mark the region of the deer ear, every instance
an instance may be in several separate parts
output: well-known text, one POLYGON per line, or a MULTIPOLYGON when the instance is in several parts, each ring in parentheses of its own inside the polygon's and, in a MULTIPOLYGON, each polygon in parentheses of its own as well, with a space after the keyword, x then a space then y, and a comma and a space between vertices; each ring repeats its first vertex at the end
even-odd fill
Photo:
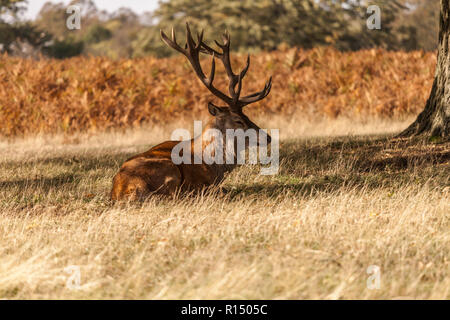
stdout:
POLYGON ((218 114, 222 112, 221 108, 217 106, 216 106, 210 102, 208 104, 208 109, 209 113, 213 116, 217 116, 218 114))

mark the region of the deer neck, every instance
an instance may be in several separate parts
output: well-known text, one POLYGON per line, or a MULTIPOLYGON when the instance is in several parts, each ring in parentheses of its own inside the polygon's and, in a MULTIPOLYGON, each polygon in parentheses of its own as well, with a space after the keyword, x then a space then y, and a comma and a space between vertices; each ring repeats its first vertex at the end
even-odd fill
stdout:
POLYGON ((203 163, 207 165, 219 176, 223 176, 227 172, 232 171, 236 166, 236 162, 237 158, 234 147, 227 149, 227 143, 231 143, 234 141, 227 141, 226 130, 216 125, 214 119, 207 123, 200 135, 191 140, 191 147, 194 157, 201 159, 203 159, 203 163), (222 150, 222 162, 218 163, 216 161, 211 164, 206 164, 204 160, 205 156, 205 152, 214 156, 216 152, 214 150, 222 150), (222 133, 220 138, 216 136, 211 129, 215 129, 222 133), (226 158, 233 159, 231 164, 226 163, 226 158), (210 150, 213 150, 211 154, 210 150))

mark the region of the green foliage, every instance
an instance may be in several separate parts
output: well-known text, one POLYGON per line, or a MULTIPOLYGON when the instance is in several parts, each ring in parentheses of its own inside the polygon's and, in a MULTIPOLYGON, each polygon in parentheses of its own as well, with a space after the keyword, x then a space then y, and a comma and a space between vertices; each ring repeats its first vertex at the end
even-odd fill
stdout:
POLYGON ((30 23, 13 23, 9 24, 0 22, 0 43, 1 45, 0 52, 3 51, 13 54, 18 50, 22 52, 22 45, 27 44, 29 48, 33 48, 33 54, 36 54, 39 50, 39 48, 43 47, 47 41, 51 40, 51 36, 46 33, 41 31, 34 26, 30 23))
POLYGON ((439 19, 440 5, 438 0, 408 0, 409 3, 414 6, 415 10, 408 12, 405 14, 398 17, 395 23, 398 27, 409 28, 414 34, 414 43, 401 44, 408 49, 420 49, 428 51, 435 50, 437 49, 439 28, 439 19))
POLYGON ((77 40, 81 41, 84 35, 85 31, 89 29, 92 24, 97 22, 97 19, 93 19, 88 17, 82 17, 82 21, 81 30, 69 30, 66 25, 66 21, 68 16, 66 12, 67 6, 62 3, 55 3, 47 2, 41 9, 34 23, 37 27, 50 33, 56 39, 61 41, 66 38, 73 38, 77 40))
POLYGON ((0 0, 0 21, 1 23, 2 19, 1 15, 6 14, 8 14, 14 16, 20 11, 24 9, 23 5, 28 1, 25 0, 0 0))
MULTIPOLYGON (((21 51, 23 45, 27 44, 44 53, 51 57, 60 58, 64 58, 78 55, 82 53, 84 44, 69 34, 64 33, 67 29, 65 26, 65 9, 62 4, 53 5, 50 3, 46 3, 41 11, 40 20, 36 23, 23 22, 3 23, 0 22, 0 43, 3 44, 4 50, 14 54, 13 47, 17 51, 21 51), (45 25, 38 22, 46 20, 45 25)), ((18 5, 26 1, 16 1, 0 0, 0 10, 9 14, 16 13, 22 8, 18 5)), ((29 55, 35 55, 33 50, 29 55)))
POLYGON ((96 25, 91 26, 88 31, 85 37, 84 36, 84 41, 89 44, 98 43, 105 40, 109 40, 112 36, 112 34, 110 30, 99 24, 94 24, 96 25))
MULTIPOLYGON (((54 57, 68 57, 78 53, 83 54, 107 56, 114 59, 147 56, 165 57, 177 53, 165 45, 160 39, 160 28, 168 32, 173 26, 179 37, 179 41, 182 45, 185 31, 185 22, 189 21, 193 29, 197 31, 203 30, 210 45, 214 45, 213 40, 220 40, 220 36, 226 29, 232 34, 232 50, 244 52, 269 51, 279 48, 294 47, 310 48, 330 45, 342 50, 358 50, 368 48, 379 47, 391 50, 436 50, 437 44, 439 2, 435 0, 285 0, 170 0, 160 1, 158 9, 153 13, 139 16, 129 9, 122 8, 108 16, 98 10, 93 0, 74 0, 69 4, 76 3, 82 6, 82 30, 69 30, 66 26, 66 4, 46 2, 33 25, 35 31, 16 25, 0 24, 0 43, 7 47, 18 38, 42 45, 42 40, 54 39, 53 45, 44 51, 54 57), (370 15, 367 11, 368 5, 378 5, 381 9, 381 30, 368 30, 366 23, 370 15), (45 31, 43 38, 36 37, 40 30, 45 31), (31 31, 28 36, 21 29, 31 31), (144 18, 152 23, 142 23, 144 18)), ((22 0, 0 0, 0 12, 6 12, 10 15, 17 13, 26 1, 22 0)))
POLYGON ((35 27, 28 23, 17 23, 17 13, 24 9, 23 5, 27 2, 23 0, 0 0, 0 52, 5 51, 10 52, 10 47, 13 42, 17 40, 24 40, 35 46, 41 45, 44 41, 49 39, 45 35, 38 31, 35 27))
POLYGON ((315 45, 324 45, 333 35, 333 31, 343 26, 337 19, 333 12, 324 10, 313 0, 296 1, 292 0, 279 1, 265 0, 247 0, 243 1, 237 0, 226 1, 214 0, 196 0, 192 1, 180 0, 173 0, 161 3, 159 9, 153 14, 159 22, 156 26, 143 31, 141 37, 143 41, 139 49, 143 51, 154 51, 158 56, 170 53, 159 39, 159 29, 169 30, 173 25, 177 34, 184 34, 184 22, 189 21, 194 29, 205 29, 205 39, 216 39, 225 29, 232 33, 233 49, 239 51, 273 50, 281 43, 286 43, 290 46, 300 46, 309 48, 315 45))
MULTIPOLYGON (((58 49, 63 49, 62 52, 72 53, 81 51, 82 54, 98 55, 107 56, 111 58, 130 57, 132 54, 131 42, 135 39, 138 32, 143 27, 139 22, 139 17, 129 9, 120 9, 107 19, 99 18, 104 14, 97 9, 94 2, 90 0, 79 0, 74 2, 82 6, 83 15, 81 19, 81 30, 69 30, 66 26, 67 13, 65 12, 66 6, 61 3, 54 4, 49 2, 44 5, 39 14, 35 24, 41 28, 51 33, 58 42, 54 42, 58 49)), ((65 57, 58 54, 56 56, 65 57)))
POLYGON ((135 54, 142 55, 149 53, 161 56, 172 54, 159 39, 159 29, 169 30, 173 25, 177 34, 184 34, 184 22, 189 21, 196 30, 205 29, 205 39, 216 39, 226 29, 232 34, 233 49, 239 51, 273 50, 283 43, 289 46, 296 46, 306 48, 325 45, 332 45, 343 50, 355 50, 377 46, 389 49, 395 49, 407 44, 415 30, 408 28, 394 30, 394 21, 406 8, 396 1, 390 0, 367 1, 301 0, 172 0, 161 2, 159 8, 154 14, 155 18, 159 21, 157 25, 143 30, 139 33, 139 40, 134 43, 135 54), (383 27, 381 30, 368 30, 366 24, 368 16, 366 7, 370 4, 375 4, 381 6, 383 27), (407 40, 400 42, 399 37, 407 40))
POLYGON ((79 55, 83 52, 84 44, 82 41, 77 41, 72 38, 68 38, 63 40, 55 40, 52 45, 48 46, 49 47, 44 48, 44 52, 51 57, 57 58, 59 59, 71 57, 79 55))
POLYGON ((139 31, 135 40, 131 44, 132 46, 133 58, 146 56, 150 54, 160 58, 169 56, 173 54, 173 50, 166 46, 162 45, 159 31, 154 27, 149 28, 145 28, 139 31))

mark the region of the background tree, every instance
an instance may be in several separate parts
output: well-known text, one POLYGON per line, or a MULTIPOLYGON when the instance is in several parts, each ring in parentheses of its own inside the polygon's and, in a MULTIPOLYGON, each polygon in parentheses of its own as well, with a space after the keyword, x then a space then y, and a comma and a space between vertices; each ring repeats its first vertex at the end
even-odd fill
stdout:
POLYGON ((437 50, 438 44, 439 22, 439 17, 440 7, 439 0, 408 0, 405 5, 409 6, 410 10, 405 10, 402 15, 397 16, 394 25, 396 29, 408 29, 412 30, 414 40, 406 37, 400 38, 399 45, 402 48, 409 50, 417 50, 421 49, 427 51, 437 50))
POLYGON ((437 64, 435 77, 430 96, 423 111, 419 115, 413 124, 410 125, 400 136, 424 135, 433 136, 438 136, 448 138, 450 133, 450 42, 450 0, 440 0, 439 42, 437 64))
MULTIPOLYGON (((365 48, 379 47, 391 50, 433 50, 437 48, 437 16, 439 0, 332 0, 166 0, 160 2, 160 6, 154 13, 144 13, 139 15, 128 9, 122 8, 112 13, 99 10, 95 4, 95 0, 74 0, 69 3, 81 6, 82 19, 82 30, 68 30, 66 24, 68 4, 48 2, 44 4, 36 20, 32 22, 0 23, 0 42, 7 51, 14 54, 10 48, 13 43, 17 44, 25 41, 50 57, 62 58, 83 54, 107 56, 114 59, 146 56, 151 55, 162 57, 174 54, 160 40, 159 30, 173 27, 182 33, 185 20, 189 20, 195 29, 204 29, 209 39, 215 39, 226 29, 232 33, 235 50, 249 52, 264 50, 274 50, 280 46, 310 48, 317 46, 331 45, 341 50, 357 50, 365 48), (368 16, 366 7, 374 3, 381 7, 382 28, 378 30, 368 30, 366 24, 368 16), (42 39, 37 35, 45 35, 42 39)), ((3 7, 2 12, 8 12, 7 16, 17 15, 26 2, 22 0, 0 0, 3 7)))
POLYGON ((25 0, 0 0, 0 22, 4 19, 6 15, 16 16, 18 12, 24 10, 24 5, 25 5, 27 1, 25 0))
POLYGON ((339 49, 348 50, 355 50, 367 47, 379 46, 391 49, 395 49, 398 43, 396 35, 393 31, 393 23, 405 8, 398 1, 388 0, 374 1, 383 9, 383 29, 367 32, 366 22, 368 1, 302 0, 171 0, 162 2, 154 14, 157 25, 141 30, 134 45, 136 55, 144 55, 151 52, 159 56, 166 56, 174 53, 165 47, 159 39, 159 29, 168 29, 173 26, 179 32, 183 31, 184 22, 188 20, 195 29, 204 29, 207 38, 215 38, 226 29, 233 35, 234 50, 241 51, 272 50, 282 43, 292 46, 307 48, 323 45, 333 45, 339 49))
POLYGON ((136 39, 138 31, 144 27, 141 23, 140 25, 139 16, 131 10, 127 8, 119 8, 118 10, 109 15, 107 19, 103 21, 99 20, 99 25, 110 32, 111 36, 109 37, 105 37, 100 41, 94 44, 89 44, 86 46, 85 53, 96 55, 105 55, 113 59, 122 58, 131 58, 133 55, 133 51, 132 42, 136 39))
POLYGON ((52 43, 42 50, 48 56, 61 59, 79 55, 84 52, 85 45, 83 37, 85 36, 86 30, 90 30, 90 25, 97 23, 97 8, 92 0, 83 0, 81 1, 73 1, 68 5, 77 3, 76 4, 82 6, 82 26, 81 30, 69 30, 66 25, 66 21, 68 16, 66 12, 67 5, 60 3, 53 3, 49 2, 45 3, 39 12, 35 21, 34 20, 34 25, 41 30, 44 30, 52 35, 52 43))
POLYGON ((4 51, 20 56, 38 56, 42 47, 50 38, 48 34, 39 30, 31 22, 23 23, 18 20, 18 14, 25 10, 26 1, 22 0, 0 0, 0 52, 4 51))
POLYGON ((106 56, 113 59, 120 58, 128 58, 132 56, 132 43, 136 38, 138 31, 144 27, 139 20, 139 16, 129 9, 125 8, 121 8, 111 14, 104 11, 100 11, 92 0, 74 0, 69 4, 75 4, 81 7, 81 30, 71 30, 67 29, 66 24, 67 15, 66 11, 67 5, 63 3, 54 3, 48 2, 42 7, 35 22, 36 26, 51 33, 54 39, 54 44, 46 50, 46 53, 53 57, 62 58, 80 54, 86 54, 98 56, 106 56))
POLYGON ((357 50, 376 47, 392 50, 404 49, 409 50, 416 49, 416 29, 412 26, 407 26, 403 23, 399 23, 402 17, 408 14, 410 10, 405 4, 409 1, 385 0, 372 1, 362 0, 353 0, 349 1, 340 1, 339 5, 343 5, 346 9, 346 14, 343 18, 348 27, 342 34, 340 40, 341 44, 336 47, 343 49, 357 50), (369 16, 367 10, 370 5, 376 5, 380 8, 381 16, 381 29, 368 30, 366 22, 369 16))

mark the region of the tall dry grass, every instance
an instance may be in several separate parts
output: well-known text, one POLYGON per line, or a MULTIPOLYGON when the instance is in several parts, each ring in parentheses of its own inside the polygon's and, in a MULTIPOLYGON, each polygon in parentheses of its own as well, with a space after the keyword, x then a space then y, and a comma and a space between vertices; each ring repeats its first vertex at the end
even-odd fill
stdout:
POLYGON ((310 299, 314 298, 341 299, 401 298, 450 299, 450 255, 449 176, 450 144, 386 139, 386 132, 399 131, 410 122, 378 120, 370 124, 341 119, 316 124, 297 117, 289 122, 276 118, 260 122, 266 129, 282 123, 280 152, 281 164, 279 175, 258 176, 259 167, 243 166, 229 175, 222 186, 227 189, 225 194, 214 188, 199 194, 169 198, 153 197, 142 203, 111 204, 108 199, 112 176, 127 157, 169 137, 171 128, 143 128, 122 133, 104 133, 97 135, 43 136, 0 142, 0 299, 60 298, 231 299, 310 299), (381 287, 374 291, 367 288, 367 268, 372 265, 380 266, 381 287), (78 266, 81 272, 81 286, 77 289, 66 286, 71 274, 66 272, 68 266, 78 266))

